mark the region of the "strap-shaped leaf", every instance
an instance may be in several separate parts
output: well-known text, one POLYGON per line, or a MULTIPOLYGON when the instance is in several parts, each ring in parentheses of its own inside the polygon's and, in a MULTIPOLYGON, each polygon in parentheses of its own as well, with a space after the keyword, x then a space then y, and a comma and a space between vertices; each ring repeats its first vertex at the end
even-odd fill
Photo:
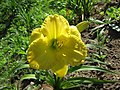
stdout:
POLYGON ((53 79, 53 75, 51 75, 49 71, 46 71, 46 76, 47 74, 46 79, 46 80, 52 87, 55 83, 55 80, 53 79))
POLYGON ((30 67, 29 64, 25 64, 21 65, 12 69, 9 73, 9 75, 10 75, 17 72, 19 70, 25 68, 29 68, 30 67))
POLYGON ((100 20, 97 20, 93 18, 90 18, 89 21, 92 22, 96 23, 97 24, 103 24, 106 23, 100 20))
POLYGON ((71 73, 81 68, 82 66, 82 64, 78 66, 71 67, 68 69, 68 73, 71 73))
POLYGON ((91 78, 81 77, 73 77, 75 78, 70 78, 66 80, 61 83, 61 87, 64 89, 68 89, 76 87, 77 87, 81 86, 79 85, 83 83, 84 84, 90 84, 91 83, 96 84, 109 83, 113 83, 118 82, 120 81, 106 80, 99 80, 95 78, 91 78))
POLYGON ((69 73, 76 71, 80 71, 93 70, 104 72, 115 74, 119 74, 118 73, 105 69, 100 67, 94 66, 81 65, 79 66, 72 67, 69 69, 69 73))
POLYGON ((92 58, 88 57, 85 59, 92 62, 102 63, 100 64, 108 65, 108 64, 97 59, 92 58))
POLYGON ((30 68, 29 64, 24 64, 15 69, 15 72, 21 69, 26 68, 30 68))
POLYGON ((21 76, 23 77, 19 80, 22 81, 26 79, 37 79, 35 76, 35 74, 26 74, 23 76, 21 76))
POLYGON ((79 31, 80 32, 81 32, 87 28, 88 28, 89 24, 89 22, 88 21, 85 21, 81 22, 78 24, 76 26, 79 31))

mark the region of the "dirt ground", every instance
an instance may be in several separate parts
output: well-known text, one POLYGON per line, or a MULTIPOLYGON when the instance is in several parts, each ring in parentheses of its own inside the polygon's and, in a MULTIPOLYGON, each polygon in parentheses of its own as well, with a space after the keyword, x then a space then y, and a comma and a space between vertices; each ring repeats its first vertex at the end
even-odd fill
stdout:
MULTIPOLYGON (((115 31, 111 30, 111 32, 110 30, 108 34, 110 37, 110 42, 107 43, 108 50, 107 53, 107 57, 105 61, 111 65, 107 67, 108 69, 113 70, 116 72, 120 72, 120 31, 119 33, 115 31)), ((105 89, 112 90, 120 90, 120 83, 116 83, 114 84, 109 84, 104 86, 105 89)), ((119 76, 117 75, 109 75, 105 74, 104 77, 105 78, 107 78, 111 80, 120 80, 120 74, 119 76)))
MULTIPOLYGON (((120 32, 116 32, 115 30, 106 30, 106 36, 108 37, 108 41, 106 45, 107 46, 107 50, 104 51, 104 52, 107 56, 104 61, 105 62, 109 64, 110 65, 102 66, 105 68, 109 70, 111 70, 115 72, 120 72, 120 32)), ((120 83, 116 83, 112 84, 114 83, 110 84, 111 83, 107 84, 102 84, 96 85, 98 84, 94 85, 93 84, 87 85, 82 85, 78 88, 75 90, 120 90, 120 83)), ((120 80, 120 75, 110 74, 106 73, 102 73, 95 71, 85 71, 81 73, 80 72, 81 76, 88 77, 97 77, 98 79, 107 80, 120 80)), ((91 32, 88 31, 86 32, 84 32, 83 35, 83 39, 85 42, 86 44, 89 40, 93 35, 88 34, 91 32)), ((88 49, 89 54, 92 53, 92 51, 91 53, 88 49)), ((94 50, 93 52, 95 52, 94 50)))
MULTIPOLYGON (((109 27, 105 29, 105 34, 108 39, 108 41, 106 43, 106 47, 107 49, 102 52, 106 55, 107 55, 107 56, 104 61, 105 62, 109 65, 102 66, 102 67, 112 71, 120 73, 120 32, 116 32, 118 31, 112 29, 109 27)), ((95 84, 94 86, 94 84, 84 85, 82 83, 80 87, 75 89, 76 90, 120 90, 120 82, 117 82, 118 83, 114 83, 110 84, 111 83, 103 84, 98 84, 100 85, 95 84)), ((120 75, 111 74, 98 72, 99 71, 86 71, 78 73, 81 75, 79 76, 88 77, 95 77, 102 80, 118 80, 120 81, 120 75)), ((90 29, 88 30, 87 30, 82 33, 82 37, 83 41, 87 44, 91 44, 92 42, 89 41, 91 40, 95 40, 96 36, 95 34, 91 34, 91 29, 90 29)), ((97 51, 93 49, 94 50, 88 49, 88 55, 92 54, 93 52, 97 52, 97 51)), ((100 20, 101 19, 103 19, 103 17, 101 18, 102 17, 98 14, 97 14, 94 16, 100 20)), ((120 27, 119 22, 120 24, 120 21, 117 22, 119 27, 120 27)), ((101 7, 104 9, 104 7, 100 6, 101 7)))

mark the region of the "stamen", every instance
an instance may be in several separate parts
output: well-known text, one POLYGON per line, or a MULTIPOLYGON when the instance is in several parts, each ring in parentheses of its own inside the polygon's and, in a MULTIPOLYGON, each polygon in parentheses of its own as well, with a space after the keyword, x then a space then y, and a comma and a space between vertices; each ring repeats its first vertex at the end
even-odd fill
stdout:
POLYGON ((55 39, 51 42, 53 42, 52 45, 53 48, 57 49, 60 48, 58 49, 62 48, 63 44, 63 41, 59 41, 56 39, 55 39))

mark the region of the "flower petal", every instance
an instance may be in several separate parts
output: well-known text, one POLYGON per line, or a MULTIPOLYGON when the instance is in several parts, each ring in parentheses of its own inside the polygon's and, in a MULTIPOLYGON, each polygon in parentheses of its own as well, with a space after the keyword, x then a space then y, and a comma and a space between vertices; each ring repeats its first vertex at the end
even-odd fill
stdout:
POLYGON ((79 65, 84 62, 85 58, 87 55, 87 51, 85 45, 82 41, 83 40, 81 40, 77 37, 75 35, 71 35, 70 37, 61 36, 60 40, 61 38, 61 42, 63 39, 64 45, 61 49, 60 52, 57 52, 62 55, 60 56, 64 56, 62 57, 66 60, 66 64, 71 64, 72 66, 77 65, 79 65))
POLYGON ((62 16, 58 15, 51 15, 47 17, 44 22, 41 28, 42 29, 42 33, 50 39, 55 39, 61 35, 62 34, 68 35, 67 34, 69 29, 69 24, 66 19, 62 16))
POLYGON ((60 77, 64 77, 67 73, 68 69, 68 65, 64 65, 61 69, 56 70, 52 69, 55 74, 60 77))
POLYGON ((37 69, 49 69, 53 67, 55 62, 55 52, 52 50, 51 49, 49 46, 47 39, 48 38, 42 38, 44 39, 38 38, 40 39, 35 40, 31 43, 27 52, 28 52, 27 55, 28 62, 29 62, 31 67, 35 69, 36 69, 37 66, 37 69))
POLYGON ((33 30, 30 38, 30 45, 31 43, 32 42, 37 39, 43 37, 43 34, 41 32, 41 28, 37 28, 33 30))
POLYGON ((70 26, 70 34, 77 36, 80 40, 81 39, 81 35, 78 30, 76 26, 70 26))

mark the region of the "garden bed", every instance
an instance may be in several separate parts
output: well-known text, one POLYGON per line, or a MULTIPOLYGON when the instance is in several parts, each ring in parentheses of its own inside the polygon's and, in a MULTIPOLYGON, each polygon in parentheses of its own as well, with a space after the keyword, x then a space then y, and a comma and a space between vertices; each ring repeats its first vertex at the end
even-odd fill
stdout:
MULTIPOLYGON (((118 10, 120 6, 120 1, 116 0, 117 1, 113 0, 107 1, 109 0, 102 0, 105 2, 102 2, 98 0, 100 2, 94 2, 90 2, 87 8, 90 8, 88 9, 87 9, 81 6, 77 6, 74 1, 76 0, 67 0, 65 3, 64 0, 52 1, 41 0, 31 1, 33 0, 28 1, 22 0, 22 2, 19 2, 19 0, 11 0, 6 1, 2 0, 0 5, 2 9, 1 8, 0 19, 0 27, 1 25, 0 32, 0 51, 1 49, 0 56, 0 71, 1 69, 0 76, 0 90, 26 90, 36 88, 33 90, 44 90, 43 87, 48 89, 44 89, 46 90, 50 90, 54 89, 42 78, 41 80, 27 79, 20 81, 21 77, 25 75, 26 74, 33 74, 37 72, 33 69, 29 68, 24 68, 17 70, 18 67, 28 63, 26 56, 26 52, 28 48, 30 35, 32 31, 34 28, 38 28, 42 24, 44 19, 50 14, 57 14, 55 13, 62 15, 67 19, 70 24, 71 25, 75 25, 82 21, 86 20, 90 22, 90 23, 89 27, 82 32, 81 33, 82 40, 84 41, 87 47, 88 53, 88 55, 83 65, 96 66, 118 73, 119 74, 114 74, 103 72, 90 70, 86 71, 80 71, 71 73, 65 76, 65 79, 72 77, 77 77, 96 78, 100 80, 103 80, 120 81, 120 17, 119 19, 120 15, 119 16, 120 9, 118 10), (89 58, 90 58, 97 60, 95 59, 99 60, 95 62, 94 60, 89 60, 89 58), (101 62, 103 63, 98 63, 101 62)), ((120 82, 115 82, 117 83, 87 84, 80 84, 77 88, 67 89, 68 90, 120 90, 120 82)))

